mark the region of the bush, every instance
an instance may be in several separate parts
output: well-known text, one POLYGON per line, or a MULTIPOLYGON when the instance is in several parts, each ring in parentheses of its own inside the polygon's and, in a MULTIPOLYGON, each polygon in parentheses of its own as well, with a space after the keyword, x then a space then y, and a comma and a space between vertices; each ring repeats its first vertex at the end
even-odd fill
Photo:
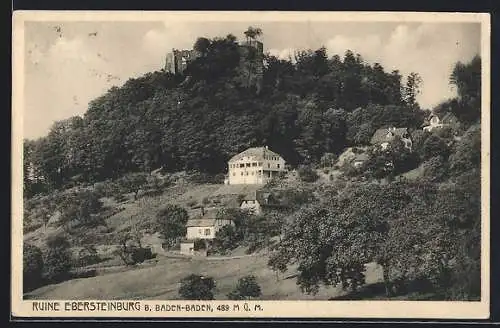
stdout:
POLYGON ((235 229, 232 225, 226 225, 221 228, 216 234, 215 238, 213 242, 213 251, 220 254, 225 255, 229 251, 235 249, 238 245, 239 239, 235 229))
POLYGON ((98 254, 97 251, 94 246, 90 245, 81 249, 78 255, 76 266, 83 267, 101 262, 101 259, 98 254))
POLYGON ((182 299, 191 300, 214 300, 213 289, 216 287, 214 279, 210 277, 206 277, 199 275, 192 274, 183 278, 180 282, 181 285, 178 292, 182 299))
POLYGON ((447 158, 449 154, 449 148, 444 139, 441 138, 436 135, 432 134, 427 138, 423 144, 421 152, 422 160, 426 160, 436 156, 442 156, 445 158, 447 158))
POLYGON ((44 275, 47 280, 53 282, 59 282, 68 279, 73 262, 70 250, 70 245, 67 239, 64 236, 56 235, 49 238, 47 242, 48 249, 44 255, 44 275))
POLYGON ((428 181, 437 182, 443 181, 446 177, 448 169, 445 161, 442 156, 436 156, 423 163, 423 174, 424 178, 428 181))
POLYGON ((27 244, 23 244, 23 292, 25 293, 30 291, 42 285, 43 281, 43 267, 44 269, 43 256, 41 250, 37 247, 33 245, 27 244))
POLYGON ((301 166, 298 170, 298 174, 301 181, 306 182, 313 182, 317 181, 319 177, 317 173, 312 167, 308 166, 301 166))
POLYGON ((237 284, 233 290, 227 295, 230 300, 241 300, 255 298, 261 296, 261 288, 257 282, 256 277, 252 275, 249 275, 239 279, 237 284))

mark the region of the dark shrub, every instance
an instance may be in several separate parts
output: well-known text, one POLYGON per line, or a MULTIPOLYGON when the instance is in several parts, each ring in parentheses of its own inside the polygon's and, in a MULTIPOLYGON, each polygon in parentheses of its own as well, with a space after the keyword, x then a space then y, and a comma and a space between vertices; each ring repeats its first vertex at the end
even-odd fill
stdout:
POLYGON ((44 255, 44 275, 47 280, 53 282, 59 282, 68 279, 73 262, 70 250, 70 245, 67 239, 64 236, 56 235, 49 238, 47 242, 48 249, 44 255))
POLYGON ((43 281, 43 269, 44 265, 43 260, 43 256, 41 250, 37 247, 33 245, 27 244, 23 244, 23 289, 25 293, 30 291, 42 285, 43 281))
POLYGON ((315 182, 319 177, 317 173, 312 167, 308 166, 301 166, 298 170, 298 174, 301 181, 308 182, 315 182))
POLYGON ((255 298, 261 296, 261 288, 257 282, 256 277, 252 275, 249 275, 239 279, 237 284, 233 290, 227 295, 230 300, 241 300, 255 298))
POLYGON ((179 294, 182 299, 191 300, 210 300, 214 299, 213 290, 216 286, 213 278, 209 277, 200 276, 200 275, 191 274, 182 279, 180 282, 179 294))

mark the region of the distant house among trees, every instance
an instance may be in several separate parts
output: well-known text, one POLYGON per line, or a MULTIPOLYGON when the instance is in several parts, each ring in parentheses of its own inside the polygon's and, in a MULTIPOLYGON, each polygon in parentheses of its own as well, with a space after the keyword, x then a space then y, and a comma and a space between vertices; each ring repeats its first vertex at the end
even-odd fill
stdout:
POLYGON ((404 144, 407 149, 411 150, 412 146, 412 141, 411 136, 407 128, 399 128, 392 127, 388 128, 383 128, 376 130, 371 140, 371 145, 378 145, 382 147, 382 149, 386 149, 391 141, 398 137, 402 140, 404 144))
POLYGON ((266 147, 256 147, 250 148, 232 157, 228 163, 228 176, 225 183, 232 185, 245 184, 265 184, 271 180, 271 179, 279 177, 282 173, 286 171, 285 166, 285 160, 278 154, 270 150, 266 147))
POLYGON ((444 113, 432 113, 429 117, 426 123, 426 127, 425 125, 422 130, 430 132, 436 129, 438 129, 446 127, 451 127, 459 123, 459 121, 457 117, 452 113, 448 112, 444 113))
POLYGON ((259 190, 254 192, 250 193, 243 198, 240 205, 240 209, 249 211, 254 214, 259 215, 267 208, 278 208, 282 206, 272 193, 265 191, 259 190))
POLYGON ((369 155, 366 153, 358 153, 360 154, 356 154, 355 158, 353 159, 352 164, 355 168, 358 168, 362 166, 365 162, 369 160, 369 155))

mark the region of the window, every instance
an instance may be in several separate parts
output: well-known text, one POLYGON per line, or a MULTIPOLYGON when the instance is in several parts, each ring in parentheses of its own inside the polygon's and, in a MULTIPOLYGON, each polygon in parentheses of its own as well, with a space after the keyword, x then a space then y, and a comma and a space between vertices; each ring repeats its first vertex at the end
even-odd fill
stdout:
POLYGON ((252 165, 250 163, 246 163, 246 167, 250 167, 252 165))
POLYGON ((277 168, 280 168, 280 164, 277 164, 277 168))
POLYGON ((270 163, 268 163, 268 168, 270 168, 270 163))
POLYGON ((210 234, 210 229, 205 229, 205 236, 211 235, 210 234))
POLYGON ((260 171, 258 171, 258 175, 261 176, 262 172, 260 171))
POLYGON ((254 175, 254 171, 252 171, 251 173, 252 177, 254 175))
POLYGON ((244 173, 242 171, 241 173, 242 177, 244 173))
POLYGON ((246 170, 245 175, 248 176, 248 171, 247 172, 246 170))
POLYGON ((244 164, 240 164, 240 166, 238 167, 243 168, 244 166, 244 164))
POLYGON ((258 166, 262 166, 263 164, 264 163, 260 162, 259 161, 258 166))
POLYGON ((257 165, 257 163, 255 162, 251 164, 253 165, 251 166, 256 167, 257 165))
POLYGON ((237 175, 235 174, 237 173, 233 172, 233 176, 237 175))
POLYGON ((199 234, 202 234, 203 233, 203 229, 199 229, 199 234))

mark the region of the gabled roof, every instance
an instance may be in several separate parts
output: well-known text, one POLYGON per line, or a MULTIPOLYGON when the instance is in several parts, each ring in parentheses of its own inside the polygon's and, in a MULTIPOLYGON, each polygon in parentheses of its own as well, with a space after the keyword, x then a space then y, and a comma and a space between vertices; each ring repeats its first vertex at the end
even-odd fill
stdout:
POLYGON ((272 151, 265 147, 252 147, 232 157, 229 161, 230 162, 236 161, 239 160, 244 157, 255 157, 256 160, 264 160, 264 157, 271 156, 277 156, 281 157, 280 155, 272 151))
POLYGON ((194 219, 191 219, 187 221, 186 227, 208 227, 215 226, 216 219, 214 218, 198 218, 194 219))
POLYGON ((356 154, 355 159, 354 157, 354 161, 365 161, 369 160, 369 155, 365 153, 359 153, 361 154, 356 154))
POLYGON ((402 138, 405 133, 409 133, 407 128, 382 128, 377 130, 376 130, 371 140, 371 144, 379 144, 390 141, 394 138, 393 137, 398 136, 402 138), (387 136, 390 131, 392 133, 392 137, 387 137, 387 136))

